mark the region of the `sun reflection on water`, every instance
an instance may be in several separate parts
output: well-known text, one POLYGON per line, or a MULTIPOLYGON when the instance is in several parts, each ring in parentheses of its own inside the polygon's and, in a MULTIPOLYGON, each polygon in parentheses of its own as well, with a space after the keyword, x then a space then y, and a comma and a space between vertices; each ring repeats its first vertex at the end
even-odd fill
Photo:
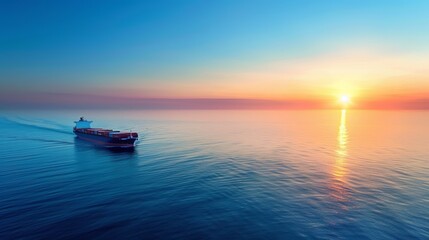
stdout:
POLYGON ((346 124, 346 111, 344 108, 341 112, 340 126, 339 127, 337 139, 338 145, 336 152, 336 159, 334 167, 333 174, 336 180, 343 182, 345 177, 345 167, 344 165, 348 154, 347 151, 348 136, 346 124))
POLYGON ((346 124, 346 119, 347 109, 343 109, 341 112, 340 124, 338 130, 337 143, 337 147, 335 156, 335 160, 332 171, 332 176, 333 182, 331 186, 332 194, 331 194, 337 201, 344 202, 347 200, 346 183, 347 172, 346 165, 348 154, 347 148, 348 140, 348 134, 346 124))

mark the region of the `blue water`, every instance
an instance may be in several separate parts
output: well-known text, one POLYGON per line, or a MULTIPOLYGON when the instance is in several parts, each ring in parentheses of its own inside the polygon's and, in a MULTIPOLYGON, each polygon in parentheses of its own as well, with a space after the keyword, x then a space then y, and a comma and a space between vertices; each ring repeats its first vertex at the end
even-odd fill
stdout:
POLYGON ((429 112, 420 111, 157 111, 53 111, 2 112, 0 120, 0 239, 272 239, 429 239, 429 112), (133 152, 119 152, 99 148, 75 138, 71 131, 73 122, 82 115, 94 121, 94 126, 139 132, 142 140, 133 152))

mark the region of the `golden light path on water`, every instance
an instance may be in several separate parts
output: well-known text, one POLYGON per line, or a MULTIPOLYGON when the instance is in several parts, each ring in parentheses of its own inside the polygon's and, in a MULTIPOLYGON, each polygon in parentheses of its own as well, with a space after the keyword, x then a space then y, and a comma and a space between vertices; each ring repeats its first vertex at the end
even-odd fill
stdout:
POLYGON ((347 112, 346 108, 341 110, 340 124, 338 130, 337 143, 337 147, 335 157, 335 161, 333 166, 332 175, 334 182, 331 187, 332 192, 332 196, 339 201, 343 202, 347 200, 346 195, 345 189, 347 169, 346 168, 347 158, 348 154, 347 150, 348 138, 348 134, 346 124, 346 116, 347 112))
POLYGON ((336 151, 336 158, 334 171, 333 175, 335 176, 337 180, 342 181, 344 181, 345 174, 345 170, 344 166, 347 156, 347 148, 348 138, 346 124, 346 109, 342 109, 341 112, 340 126, 339 126, 337 139, 338 143, 338 147, 336 151))

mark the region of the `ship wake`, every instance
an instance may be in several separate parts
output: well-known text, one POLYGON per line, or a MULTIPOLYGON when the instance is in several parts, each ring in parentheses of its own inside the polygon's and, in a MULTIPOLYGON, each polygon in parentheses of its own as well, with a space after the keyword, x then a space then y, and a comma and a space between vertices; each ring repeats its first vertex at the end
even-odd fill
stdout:
POLYGON ((37 120, 29 120, 24 118, 19 117, 15 118, 3 118, 3 122, 4 121, 11 124, 18 125, 22 127, 26 127, 45 131, 49 131, 59 133, 71 135, 73 134, 70 130, 66 130, 70 127, 68 126, 62 125, 58 123, 46 120, 41 119, 37 120))

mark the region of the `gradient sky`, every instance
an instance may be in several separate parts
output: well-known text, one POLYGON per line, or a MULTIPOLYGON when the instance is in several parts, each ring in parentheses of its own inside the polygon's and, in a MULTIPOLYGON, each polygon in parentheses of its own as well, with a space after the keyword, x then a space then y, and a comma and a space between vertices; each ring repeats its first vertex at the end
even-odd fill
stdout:
POLYGON ((335 107, 337 98, 343 94, 351 95, 352 106, 366 108, 429 108, 429 0, 376 1, 349 0, 345 1, 296 0, 292 1, 233 0, 199 1, 159 1, 0 1, 0 92, 3 105, 18 103, 48 105, 54 101, 58 106, 89 103, 110 104, 121 100, 134 106, 141 104, 141 99, 194 99, 220 99, 224 105, 235 99, 254 101, 266 101, 267 105, 283 102, 296 106, 335 107))

